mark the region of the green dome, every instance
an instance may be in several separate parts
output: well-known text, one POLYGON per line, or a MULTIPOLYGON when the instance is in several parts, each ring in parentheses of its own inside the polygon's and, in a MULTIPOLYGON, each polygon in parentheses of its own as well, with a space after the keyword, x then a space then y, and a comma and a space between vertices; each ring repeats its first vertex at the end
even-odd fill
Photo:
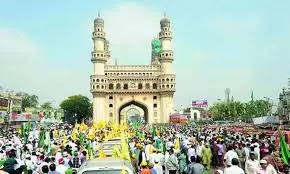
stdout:
POLYGON ((152 42, 152 50, 153 50, 155 54, 159 54, 161 51, 161 41, 158 39, 154 39, 152 42))

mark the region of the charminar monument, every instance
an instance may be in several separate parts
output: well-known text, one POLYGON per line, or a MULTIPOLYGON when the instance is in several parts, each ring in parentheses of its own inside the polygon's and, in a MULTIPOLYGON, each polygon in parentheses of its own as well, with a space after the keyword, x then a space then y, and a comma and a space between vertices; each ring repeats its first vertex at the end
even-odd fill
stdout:
POLYGON ((96 121, 103 120, 108 121, 121 122, 129 119, 139 119, 148 123, 165 123, 169 122, 169 115, 172 114, 173 108, 173 98, 176 86, 176 77, 172 70, 173 57, 171 24, 169 19, 165 15, 160 22, 160 31, 157 38, 152 40, 152 49, 151 64, 147 65, 113 65, 109 64, 110 57, 109 42, 106 38, 106 35, 104 25, 104 21, 99 15, 94 21, 94 29, 92 38, 94 45, 93 51, 91 53, 91 61, 93 64, 93 73, 90 78, 90 90, 93 96, 93 120, 96 121))

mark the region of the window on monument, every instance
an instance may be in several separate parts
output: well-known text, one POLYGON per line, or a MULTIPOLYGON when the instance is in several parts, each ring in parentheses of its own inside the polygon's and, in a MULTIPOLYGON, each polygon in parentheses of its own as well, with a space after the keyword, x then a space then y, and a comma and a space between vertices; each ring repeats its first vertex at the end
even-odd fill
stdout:
POLYGON ((194 120, 197 120, 197 113, 194 113, 194 120))
POLYGON ((99 79, 96 79, 96 82, 99 82, 99 79))
POLYGON ((150 84, 148 83, 146 83, 145 87, 147 88, 145 89, 150 89, 150 84))
POLYGON ((124 89, 128 89, 128 84, 124 84, 124 89))
POLYGON ((153 99, 156 100, 157 98, 157 96, 153 96, 153 99))
POLYGON ((169 88, 169 85, 166 85, 166 88, 169 88))
POLYGON ((169 80, 167 77, 166 81, 168 82, 169 80))
POLYGON ((109 104, 109 107, 113 107, 113 104, 109 104))
POLYGON ((109 99, 113 99, 113 96, 109 96, 109 99))
POLYGON ((157 84, 155 83, 153 83, 153 89, 157 89, 157 84))
POLYGON ((157 104, 154 104, 153 107, 156 108, 157 108, 157 104))
POLYGON ((142 83, 139 83, 138 85, 138 89, 142 89, 142 83))
POLYGON ((109 84, 109 89, 111 89, 111 91, 114 87, 114 84, 110 83, 112 84, 109 84))
POLYGON ((118 83, 116 87, 116 89, 121 89, 121 84, 118 83))

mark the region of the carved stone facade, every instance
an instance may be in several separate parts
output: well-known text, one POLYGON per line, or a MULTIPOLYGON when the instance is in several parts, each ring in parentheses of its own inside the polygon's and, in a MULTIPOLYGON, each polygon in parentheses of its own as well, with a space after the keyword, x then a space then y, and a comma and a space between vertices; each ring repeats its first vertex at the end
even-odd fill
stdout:
POLYGON ((169 122, 169 116, 172 112, 173 108, 173 97, 175 92, 176 82, 175 75, 172 71, 173 53, 171 42, 172 38, 172 34, 170 28, 170 21, 166 16, 160 21, 161 29, 158 40, 161 43, 159 52, 152 53, 152 63, 149 65, 109 65, 110 56, 109 43, 106 39, 104 29, 104 20, 98 16, 94 22, 94 29, 93 36, 94 48, 91 54, 92 56, 91 60, 93 64, 93 75, 91 75, 90 82, 91 92, 93 96, 93 120, 96 121, 100 120, 121 122, 120 112, 124 108, 133 104, 143 109, 145 120, 150 123, 165 123, 169 122))

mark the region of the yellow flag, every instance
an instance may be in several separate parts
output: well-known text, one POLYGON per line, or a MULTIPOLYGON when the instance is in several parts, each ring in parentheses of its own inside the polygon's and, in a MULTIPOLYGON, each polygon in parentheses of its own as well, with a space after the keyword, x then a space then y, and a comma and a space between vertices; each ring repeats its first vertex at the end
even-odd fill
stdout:
POLYGON ((177 138, 175 144, 175 149, 178 153, 180 150, 180 142, 179 138, 177 138))
POLYGON ((128 144, 126 140, 124 132, 122 132, 121 135, 121 157, 122 159, 130 161, 130 160, 129 149, 128 151, 129 147, 128 144))
POLYGON ((88 138, 89 140, 93 140, 95 137, 95 131, 93 127, 89 129, 88 138))
POLYGON ((121 174, 127 174, 127 173, 124 166, 122 168, 121 174))
POLYGON ((104 151, 102 150, 100 150, 99 153, 99 159, 105 159, 106 157, 106 155, 104 151))
POLYGON ((97 129, 102 129, 106 127, 106 122, 102 120, 98 122, 97 125, 97 129))
POLYGON ((84 123, 84 119, 81 124, 79 129, 80 131, 84 131, 88 130, 88 126, 84 123))
POLYGON ((65 134, 64 134, 62 143, 64 147, 65 147, 65 146, 67 143, 67 138, 65 134))

